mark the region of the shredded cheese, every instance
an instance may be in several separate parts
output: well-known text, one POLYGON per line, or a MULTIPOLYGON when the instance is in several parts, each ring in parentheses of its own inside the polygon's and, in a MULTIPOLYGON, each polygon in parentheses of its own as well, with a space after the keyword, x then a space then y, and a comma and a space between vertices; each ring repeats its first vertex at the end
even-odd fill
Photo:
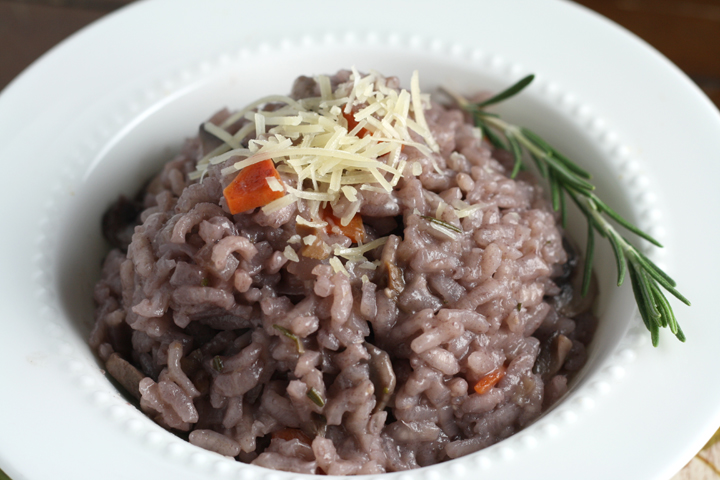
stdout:
POLYGON ((358 265, 358 268, 369 270, 376 270, 378 267, 377 263, 373 262, 365 261, 358 265))
POLYGON ((293 262, 299 262, 299 258, 295 250, 289 245, 288 244, 284 250, 283 255, 289 260, 293 262))
POLYGON ((361 185, 360 190, 370 191, 378 193, 386 193, 386 191, 382 188, 375 187, 371 185, 370 185, 365 184, 361 185))
POLYGON ((335 273, 339 273, 341 272, 350 278, 350 274, 342 263, 337 257, 332 257, 329 259, 329 263, 333 269, 335 273))
POLYGON ((240 148, 239 141, 235 139, 232 135, 222 128, 210 122, 203 123, 204 130, 221 140, 226 144, 234 148, 240 148))
POLYGON ((357 201, 357 189, 351 186, 342 186, 341 189, 346 198, 350 201, 353 202, 357 201))
POLYGON ((436 210, 435 217, 435 218, 440 219, 441 219, 447 205, 445 202, 441 201, 438 205, 436 210))
POLYGON ((458 218, 464 218, 469 216, 475 212, 480 210, 486 206, 485 204, 479 203, 461 209, 457 209, 455 213, 458 218))
POLYGON ((273 191, 279 192, 284 191, 284 187, 283 186, 277 178, 273 176, 269 176, 265 179, 270 189, 273 191))
POLYGON ((265 130, 267 121, 265 116, 259 113, 255 113, 254 116, 255 127, 256 135, 262 135, 267 131, 265 130))
POLYGON ((341 247, 335 244, 334 253, 335 255, 349 258, 355 256, 360 256, 367 252, 385 244, 389 237, 381 237, 371 242, 357 247, 349 248, 341 247))
MULTIPOLYGON (((204 130, 224 142, 201 159, 189 178, 202 180, 212 166, 217 165, 222 175, 231 175, 247 167, 269 159, 274 162, 284 182, 271 175, 265 179, 270 189, 277 192, 286 191, 284 196, 262 207, 262 211, 269 214, 297 202, 300 215, 296 215, 296 224, 318 229, 324 228, 328 224, 321 220, 321 210, 329 204, 334 206, 343 196, 350 204, 339 223, 346 227, 361 208, 358 191, 389 193, 396 188, 405 174, 422 175, 424 166, 419 161, 407 162, 407 154, 401 153, 404 146, 413 147, 428 159, 438 173, 442 173, 435 158, 440 149, 429 128, 423 111, 429 106, 429 97, 421 92, 418 71, 413 72, 409 90, 390 88, 384 77, 373 71, 362 76, 354 66, 349 80, 333 89, 330 78, 321 74, 314 78, 321 96, 296 100, 280 94, 261 98, 233 114, 219 125, 205 123, 204 130), (227 129, 242 127, 234 134, 230 134, 227 129), (268 104, 273 104, 273 108, 264 108, 268 104), (254 131, 254 139, 247 139, 254 131)), ((339 256, 359 267, 372 270, 378 265, 365 259, 364 253, 384 244, 388 238, 382 238, 353 248, 335 248, 335 255, 328 260, 336 272, 348 273, 339 256)), ((317 239, 317 235, 293 236, 287 242, 311 246, 317 239)), ((475 206, 457 209, 457 218, 462 218, 482 207, 475 206)), ((288 246, 283 253, 290 261, 298 261, 296 250, 288 246)), ((438 218, 446 207, 443 202, 436 211, 438 218)))
POLYGON ((262 211, 267 214, 269 214, 279 210, 297 201, 293 195, 286 195, 273 201, 262 207, 262 211))
POLYGON ((296 218, 296 224, 299 225, 304 225, 313 228, 323 228, 327 226, 327 222, 323 221, 310 221, 299 215, 297 215, 296 218))

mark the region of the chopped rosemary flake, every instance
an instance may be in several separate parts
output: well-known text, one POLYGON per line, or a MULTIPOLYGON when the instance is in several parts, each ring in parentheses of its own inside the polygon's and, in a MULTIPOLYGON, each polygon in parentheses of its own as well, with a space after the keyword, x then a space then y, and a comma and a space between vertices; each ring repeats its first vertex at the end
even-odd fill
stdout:
POLYGON ((201 362, 202 360, 202 353, 199 348, 190 353, 188 357, 198 362, 201 362))
POLYGON ((521 311, 522 307, 522 303, 517 303, 516 307, 517 311, 521 311))
POLYGON ((221 357, 219 356, 215 356, 212 361, 212 365, 213 369, 220 373, 224 370, 224 365, 221 357))
MULTIPOLYGON (((675 281, 653 263, 617 231, 609 220, 613 221, 638 236, 657 246, 663 247, 659 242, 619 215, 594 193, 595 186, 589 182, 591 175, 566 157, 531 130, 511 124, 501 119, 499 115, 483 111, 485 107, 498 103, 517 94, 531 83, 534 76, 528 75, 505 90, 483 102, 472 104, 460 96, 448 92, 464 110, 471 114, 477 127, 494 147, 508 151, 514 157, 514 166, 510 177, 514 178, 523 165, 522 154, 527 153, 537 166, 541 176, 549 182, 549 189, 554 210, 560 211, 564 226, 566 216, 565 199, 567 194, 588 220, 588 234, 582 291, 582 295, 586 295, 593 267, 592 263, 594 252, 594 231, 610 242, 616 261, 618 286, 622 285, 627 272, 630 278, 637 305, 645 326, 650 332, 653 345, 657 347, 659 340, 659 328, 667 327, 681 341, 685 341, 685 336, 678 324, 673 311, 661 287, 690 307, 690 301, 677 291, 675 281)), ((438 220, 422 217, 431 221, 438 220)))
POLYGON ((209 279, 206 277, 201 280, 201 286, 205 287, 209 286, 209 279))
POLYGON ((420 217, 425 220, 448 229, 457 233, 463 233, 462 229, 459 228, 453 225, 438 219, 434 217, 425 215, 421 215, 420 217))
POLYGON ((292 332, 286 328, 276 324, 272 326, 279 331, 288 338, 294 341, 296 345, 298 353, 302 354, 305 352, 304 347, 299 337, 292 332))
POLYGON ((324 407, 325 403, 325 401, 320 394, 314 387, 310 387, 310 388, 307 392, 306 396, 314 403, 319 407, 324 407))

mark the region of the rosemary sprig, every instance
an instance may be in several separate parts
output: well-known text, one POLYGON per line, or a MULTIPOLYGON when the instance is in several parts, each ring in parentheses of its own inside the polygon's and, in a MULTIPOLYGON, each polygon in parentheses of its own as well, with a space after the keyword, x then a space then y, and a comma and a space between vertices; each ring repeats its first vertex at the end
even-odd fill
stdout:
POLYGON ((464 232, 460 228, 431 216, 424 215, 420 215, 421 218, 431 223, 435 224, 452 231, 456 233, 462 234, 464 232))
POLYGON ((319 407, 321 408, 325 406, 325 401, 322 397, 320 393, 313 387, 309 387, 311 388, 307 391, 306 396, 314 403, 319 407))
POLYGON ((222 358, 219 356, 215 356, 212 361, 212 365, 213 369, 220 373, 224 370, 224 364, 222 358))
POLYGON ((659 242, 622 217, 594 194, 595 186, 589 182, 591 175, 559 152, 531 130, 511 124, 501 119, 499 115, 483 110, 488 106, 496 104, 518 94, 533 81, 534 75, 529 75, 491 98, 478 103, 469 103, 464 98, 451 94, 463 109, 471 114, 475 124, 494 147, 508 151, 513 155, 514 165, 510 177, 514 178, 523 166, 523 158, 526 153, 535 163, 541 176, 548 181, 553 208, 561 213, 563 227, 566 221, 565 195, 577 205, 588 221, 588 230, 582 289, 582 295, 586 295, 589 287, 593 263, 595 232, 610 242, 616 259, 617 269, 617 286, 622 285, 627 271, 630 277, 633 292, 644 324, 650 332, 653 345, 657 347, 659 340, 659 329, 667 327, 683 343, 686 338, 663 291, 667 291, 689 307, 690 301, 676 290, 676 282, 652 262, 615 229, 607 218, 611 219, 631 232, 657 246, 662 247, 659 242))
POLYGON ((292 332, 286 328, 276 324, 272 326, 280 332, 285 336, 294 342, 295 342, 298 353, 302 354, 305 353, 304 347, 302 342, 300 338, 292 332))

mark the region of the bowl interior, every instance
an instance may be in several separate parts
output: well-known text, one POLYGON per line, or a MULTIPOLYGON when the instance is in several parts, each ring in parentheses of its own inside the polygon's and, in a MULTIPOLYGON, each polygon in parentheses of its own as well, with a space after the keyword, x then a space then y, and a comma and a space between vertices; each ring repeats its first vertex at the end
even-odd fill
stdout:
MULTIPOLYGON (((236 109, 263 95, 288 92, 295 77, 301 74, 330 73, 354 64, 360 70, 374 69, 389 75, 398 75, 406 88, 413 70, 419 70, 423 91, 432 93, 440 84, 467 95, 483 90, 497 90, 512 83, 526 73, 514 74, 512 68, 504 63, 499 66, 480 61, 463 64, 444 56, 384 47, 377 50, 327 47, 320 57, 316 50, 283 56, 284 62, 277 62, 272 52, 261 55, 240 54, 235 58, 192 73, 169 73, 162 78, 141 79, 138 84, 160 85, 147 96, 142 88, 113 100, 115 105, 144 98, 136 112, 107 131, 97 150, 84 159, 74 195, 62 212, 54 265, 62 320, 73 333, 76 343, 92 362, 94 358, 86 342, 94 320, 93 287, 99 277, 102 260, 108 249, 100 228, 102 214, 119 195, 133 196, 154 173, 179 150, 184 139, 195 134, 200 123, 221 107, 236 109)), ((633 222, 637 218, 625 186, 618 181, 617 166, 585 123, 578 122, 572 110, 558 100, 560 93, 548 94, 540 83, 497 109, 508 119, 536 131, 567 156, 591 172, 601 198, 606 198, 614 208, 633 222)), ((631 293, 615 287, 615 264, 610 246, 598 240, 596 247, 595 265, 600 291, 596 309, 600 320, 585 368, 572 380, 570 393, 580 388, 600 371, 626 331, 629 317, 633 314, 631 293)), ((584 249, 586 225, 584 218, 573 205, 569 209, 568 233, 584 249)), ((99 113, 98 125, 105 125, 114 112, 99 113)))

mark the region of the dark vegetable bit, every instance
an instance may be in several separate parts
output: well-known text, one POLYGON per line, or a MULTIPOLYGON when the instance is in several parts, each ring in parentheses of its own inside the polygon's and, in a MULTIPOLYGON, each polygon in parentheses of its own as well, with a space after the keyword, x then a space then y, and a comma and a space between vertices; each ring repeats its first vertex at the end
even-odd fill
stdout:
POLYGON ((561 292, 552 298, 555 308, 559 314, 572 319, 582 313, 590 311, 594 302, 598 292, 597 279, 594 273, 591 274, 588 290, 585 296, 580 294, 583 280, 583 269, 575 269, 568 281, 559 285, 561 292))
POLYGON ((388 273, 388 284, 385 291, 389 298, 393 298, 398 296, 405 290, 405 283, 403 270, 397 266, 386 261, 384 265, 388 273))
POLYGON ((325 403, 325 401, 320 394, 314 387, 310 387, 310 388, 307 392, 306 396, 314 403, 320 408, 324 407, 325 403))
POLYGON ((215 356, 212 361, 212 365, 213 369, 220 373, 224 370, 224 364, 222 358, 219 356, 215 356))
POLYGON ((106 362, 105 366, 108 373, 129 393, 135 398, 139 400, 141 396, 139 389, 139 383, 146 376, 128 362, 121 357, 116 353, 112 353, 106 362))
POLYGON ((301 254, 306 257, 313 259, 320 260, 324 260, 330 257, 333 251, 331 247, 324 241, 318 236, 312 244, 308 245, 304 245, 301 250, 301 254))
POLYGON ((363 344, 370 355, 369 367, 370 379, 375 388, 376 405, 373 410, 373 413, 383 410, 387 405, 395 390, 397 380, 389 354, 383 350, 367 342, 363 344))
POLYGON ((118 248, 124 252, 127 252, 127 248, 131 241, 135 226, 139 224, 139 217, 144 208, 142 201, 137 200, 131 200, 126 197, 121 195, 119 199, 106 211, 102 218, 102 232, 104 236, 113 248, 118 248))
POLYGON ((574 244, 570 241, 566 235, 563 235, 562 240, 562 245, 567 255, 567 261, 561 265, 556 265, 552 277, 556 284, 561 285, 569 282, 572 275, 577 269, 580 259, 580 257, 574 244))
POLYGON ((192 376, 202 369, 202 353, 198 348, 187 355, 182 357, 180 361, 181 368, 188 376, 192 376))
POLYGON ((327 420, 325 416, 321 414, 315 412, 311 412, 311 417, 313 421, 314 426, 314 430, 315 436, 321 437, 325 438, 327 431, 327 420))
POLYGON ((572 241, 563 235, 562 242, 563 248, 566 252, 568 259, 564 264, 555 266, 551 277, 560 290, 559 294, 546 298, 559 314, 569 318, 573 318, 580 314, 590 310, 597 294, 597 280, 593 274, 590 279, 589 289, 586 295, 581 295, 583 272, 579 267, 582 259, 572 241))
POLYGON ((573 342, 567 336, 557 333, 550 337, 542 344, 540 352, 533 367, 533 373, 541 375, 543 381, 547 382, 556 374, 561 370, 570 351, 573 346, 573 342))

